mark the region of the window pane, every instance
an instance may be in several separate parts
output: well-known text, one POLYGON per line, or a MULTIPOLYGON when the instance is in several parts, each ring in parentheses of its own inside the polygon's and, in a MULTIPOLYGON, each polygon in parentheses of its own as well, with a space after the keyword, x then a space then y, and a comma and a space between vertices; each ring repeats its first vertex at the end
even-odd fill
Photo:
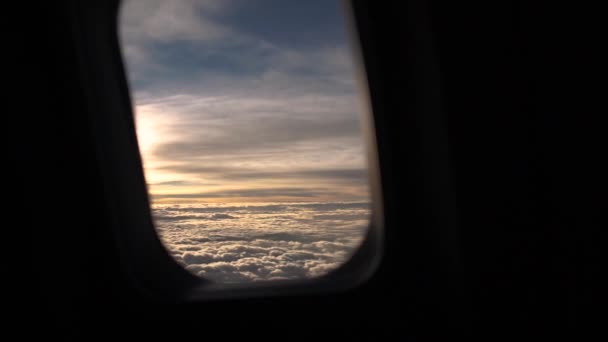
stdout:
POLYGON ((165 246, 180 264, 193 273, 223 283, 310 278, 325 274, 345 262, 361 243, 369 223, 370 199, 354 64, 348 43, 344 13, 340 1, 320 0, 231 1, 227 0, 185 1, 130 0, 124 2, 121 12, 121 39, 135 108, 137 132, 157 230, 165 246))

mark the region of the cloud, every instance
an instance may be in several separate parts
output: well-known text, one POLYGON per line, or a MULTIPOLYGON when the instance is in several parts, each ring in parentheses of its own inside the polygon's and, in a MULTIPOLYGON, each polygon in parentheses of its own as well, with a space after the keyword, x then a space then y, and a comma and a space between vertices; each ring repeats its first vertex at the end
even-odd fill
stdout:
MULTIPOLYGON (((159 186, 186 186, 201 185, 201 183, 199 182, 195 182, 183 180, 176 180, 172 181, 167 181, 155 183, 150 184, 150 185, 159 186)), ((219 185, 217 184, 204 184, 207 185, 219 185)))
POLYGON ((153 41, 200 41, 220 39, 230 33, 229 28, 210 20, 208 14, 217 13, 226 8, 227 1, 208 0, 204 1, 198 0, 148 0, 144 1, 128 0, 123 2, 120 13, 121 17, 121 32, 127 43, 137 43, 143 45, 148 44, 153 41))
POLYGON ((159 221, 173 221, 171 222, 179 221, 194 220, 199 222, 203 222, 205 220, 216 220, 235 219, 239 218, 228 214, 219 213, 215 213, 209 216, 201 215, 160 215, 155 216, 155 219, 159 221))
POLYGON ((213 220, 234 219, 237 218, 228 214, 217 213, 212 215, 209 218, 213 220))
POLYGON ((365 199, 368 193, 363 142, 361 132, 353 62, 340 27, 341 19, 335 8, 296 4, 300 10, 294 11, 292 5, 286 5, 279 14, 275 8, 257 8, 270 20, 276 20, 276 25, 250 14, 251 5, 242 2, 214 0, 152 1, 130 0, 121 9, 121 38, 136 106, 138 135, 150 190, 158 200, 211 198, 209 194, 230 198, 252 198, 256 193, 266 199, 274 192, 283 199, 336 195, 332 200, 365 199), (302 12, 314 16, 317 26, 303 28, 302 12), (286 30, 277 35, 275 25, 286 30), (256 188, 249 191, 239 189, 256 188))
POLYGON ((336 195, 336 193, 324 189, 308 188, 249 188, 245 189, 237 189, 218 191, 213 191, 202 193, 174 194, 157 194, 152 196, 155 198, 218 198, 243 197, 259 198, 270 197, 288 197, 307 198, 319 196, 336 195))
POLYGON ((310 278, 326 274, 346 261, 360 243, 365 233, 369 219, 369 203, 290 203, 252 206, 170 205, 158 205, 153 208, 159 234, 174 258, 190 272, 217 282, 230 283, 310 278), (212 217, 233 217, 225 212, 238 213, 238 220, 208 220, 212 217), (334 220, 329 226, 319 216, 325 216, 334 220), (192 220, 191 217, 198 217, 202 212, 207 219, 192 220), (172 220, 163 220, 170 216, 172 220))
POLYGON ((265 153, 288 148, 297 148, 300 143, 311 143, 309 147, 329 146, 333 143, 337 145, 343 145, 361 142, 357 117, 353 115, 320 119, 315 117, 297 115, 291 110, 287 112, 278 111, 271 117, 255 117, 251 112, 249 117, 234 117, 223 122, 210 122, 206 125, 200 123, 191 128, 201 127, 201 132, 214 132, 207 134, 200 134, 195 136, 185 137, 180 141, 161 145, 154 152, 155 156, 161 158, 173 157, 177 159, 203 155, 213 155, 231 153, 243 154, 260 152, 265 153))
POLYGON ((184 205, 176 204, 172 205, 170 204, 156 205, 153 212, 163 217, 177 214, 181 215, 195 213, 231 213, 238 212, 265 213, 276 213, 286 211, 292 213, 306 211, 314 211, 334 213, 346 210, 362 210, 366 212, 370 206, 368 202, 331 202, 315 203, 298 202, 294 203, 260 204, 233 205, 227 204, 220 205, 216 204, 190 204, 184 205))
POLYGON ((183 44, 206 44, 211 46, 216 42, 220 42, 236 35, 230 28, 212 19, 212 17, 230 8, 229 1, 205 0, 126 0, 121 3, 119 29, 123 54, 126 58, 129 79, 139 88, 149 85, 150 80, 162 78, 167 78, 174 73, 175 65, 159 58, 164 45, 179 42, 183 44))
MULTIPOLYGON (((200 175, 211 175, 217 179, 228 181, 242 180, 253 181, 268 179, 282 179, 315 180, 324 179, 333 182, 352 182, 358 184, 363 184, 367 182, 367 170, 361 168, 357 169, 322 169, 304 170, 272 171, 270 170, 262 171, 251 169, 240 169, 225 167, 212 167, 193 164, 174 164, 161 168, 165 170, 176 171, 180 173, 190 173, 200 175)), ((171 181, 167 182, 160 182, 153 185, 195 185, 198 183, 187 181, 171 181)))
POLYGON ((226 161, 244 160, 243 158, 262 160, 266 166, 271 158, 275 163, 271 166, 284 166, 287 158, 292 162, 307 162, 300 167, 306 167, 315 162, 325 168, 363 168, 363 142, 360 134, 359 119, 356 108, 351 98, 310 94, 297 97, 277 98, 227 96, 207 98, 186 96, 182 96, 177 100, 173 98, 161 103, 158 98, 155 103, 141 105, 137 112, 141 113, 140 120, 147 120, 154 113, 165 113, 162 128, 162 134, 173 138, 161 143, 151 151, 151 157, 159 159, 169 159, 173 162, 166 167, 179 166, 184 163, 198 167, 210 167, 226 161))
MULTIPOLYGON (((356 111, 348 101, 334 97, 328 98, 323 95, 281 99, 216 97, 198 98, 185 95, 144 105, 149 112, 170 113, 162 122, 161 131, 154 135, 166 137, 150 149, 145 161, 156 160, 155 166, 147 168, 148 176, 157 173, 173 174, 172 178, 186 179, 194 185, 198 184, 205 187, 205 193, 218 192, 211 184, 240 188, 269 186, 268 182, 281 183, 273 186, 294 188, 306 183, 309 188, 326 187, 325 193, 354 193, 352 187, 357 187, 360 199, 365 198, 367 190, 367 179, 365 167, 365 157, 356 111)), ((157 181, 153 190, 162 187, 167 189, 169 184, 157 181)), ((229 193, 225 197, 234 197, 229 193)))
MULTIPOLYGON (((252 10, 245 2, 206 0, 130 0, 123 3, 120 14, 120 35, 124 53, 127 58, 130 79, 138 83, 139 88, 150 88, 159 83, 162 89, 173 88, 192 90, 193 85, 210 84, 212 89, 222 88, 223 79, 227 79, 231 86, 247 81, 244 86, 260 85, 281 83, 277 89, 288 89, 294 84, 311 83, 316 90, 324 84, 332 84, 324 90, 335 88, 353 89, 352 64, 343 36, 344 32, 330 40, 326 32, 315 32, 318 45, 302 44, 292 44, 302 39, 289 39, 289 35, 296 36, 303 32, 316 31, 310 27, 284 27, 288 39, 277 41, 271 39, 272 33, 257 31, 258 26, 269 24, 255 20, 260 25, 246 25, 242 17, 229 14, 252 10), (325 34, 326 41, 320 40, 319 34, 325 34), (300 80, 293 83, 297 74, 300 80)), ((276 24, 286 26, 285 16, 299 14, 275 13, 274 20, 281 21, 276 24)), ((340 22, 330 15, 328 31, 340 27, 340 22)), ((254 9, 269 12, 274 8, 262 8, 265 4, 260 4, 254 9)), ((328 14, 324 10, 315 16, 328 14)), ((271 32, 277 32, 273 24, 271 32)))

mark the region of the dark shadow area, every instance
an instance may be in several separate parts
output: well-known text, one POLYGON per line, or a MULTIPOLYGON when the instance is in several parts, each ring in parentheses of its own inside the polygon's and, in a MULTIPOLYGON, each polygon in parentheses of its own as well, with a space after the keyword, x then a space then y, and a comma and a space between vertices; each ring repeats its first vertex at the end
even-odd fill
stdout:
POLYGON ((15 14, 19 31, 11 35, 9 57, 17 57, 4 67, 20 71, 10 87, 16 95, 8 100, 16 109, 6 113, 8 187, 4 193, 9 203, 7 211, 17 223, 5 230, 26 235, 4 240, 17 251, 7 261, 19 271, 4 278, 17 289, 8 291, 20 336, 82 341, 102 339, 166 337, 170 340, 232 338, 287 340, 294 336, 313 339, 424 340, 465 335, 496 337, 587 333, 605 323, 605 253, 607 218, 606 127, 601 120, 606 113, 599 74, 604 62, 596 53, 604 42, 593 14, 604 12, 575 3, 543 7, 523 2, 353 1, 354 17, 369 83, 379 152, 384 208, 383 258, 375 274, 362 285, 343 291, 271 296, 198 302, 168 296, 162 301, 155 293, 186 293, 200 283, 171 260, 153 232, 140 163, 136 153, 128 93, 115 38, 115 1, 61 1, 27 5, 15 14), (111 127, 106 134, 115 138, 116 146, 98 147, 98 126, 111 127), (124 151, 119 167, 107 165, 108 151, 124 151), (116 187, 118 179, 130 188, 116 187), (158 286, 151 291, 144 283, 158 286), (124 251, 124 245, 139 247, 124 251))

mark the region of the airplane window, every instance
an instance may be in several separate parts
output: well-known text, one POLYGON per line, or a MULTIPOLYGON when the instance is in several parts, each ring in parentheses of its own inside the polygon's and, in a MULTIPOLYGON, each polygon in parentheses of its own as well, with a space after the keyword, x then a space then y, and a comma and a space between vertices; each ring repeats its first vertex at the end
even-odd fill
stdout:
POLYGON ((205 0, 201 1, 129 0, 122 4, 120 22, 120 37, 132 94, 137 132, 157 232, 171 255, 190 272, 219 283, 237 283, 311 278, 326 274, 346 262, 362 242, 370 221, 371 203, 355 63, 348 42, 345 13, 339 0, 261 0, 251 1, 205 0))

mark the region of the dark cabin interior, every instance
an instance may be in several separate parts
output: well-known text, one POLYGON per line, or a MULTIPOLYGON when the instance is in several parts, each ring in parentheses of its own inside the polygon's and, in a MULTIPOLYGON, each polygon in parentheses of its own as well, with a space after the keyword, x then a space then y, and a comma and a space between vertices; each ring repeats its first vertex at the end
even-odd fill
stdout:
POLYGON ((605 324, 605 251, 608 204, 605 160, 608 135, 603 124, 606 102, 600 94, 604 79, 600 77, 600 21, 592 18, 598 11, 579 3, 392 1, 351 1, 354 27, 359 39, 375 123, 384 211, 384 236, 381 262, 370 279, 346 290, 296 294, 278 290, 276 295, 210 300, 159 298, 137 284, 153 282, 165 292, 183 293, 191 280, 173 276, 174 265, 154 247, 156 237, 139 236, 131 245, 142 249, 125 252, 117 232, 135 221, 151 224, 132 120, 130 100, 116 34, 117 1, 64 1, 22 4, 14 16, 19 28, 10 38, 9 69, 18 71, 8 100, 16 109, 5 113, 8 154, 8 214, 17 219, 19 239, 4 242, 17 251, 8 261, 18 272, 7 277, 16 288, 5 293, 12 305, 18 337, 81 341, 126 338, 214 339, 218 338, 412 340, 482 336, 489 338, 584 334, 605 324), (134 274, 125 264, 131 256, 141 273, 134 274))

